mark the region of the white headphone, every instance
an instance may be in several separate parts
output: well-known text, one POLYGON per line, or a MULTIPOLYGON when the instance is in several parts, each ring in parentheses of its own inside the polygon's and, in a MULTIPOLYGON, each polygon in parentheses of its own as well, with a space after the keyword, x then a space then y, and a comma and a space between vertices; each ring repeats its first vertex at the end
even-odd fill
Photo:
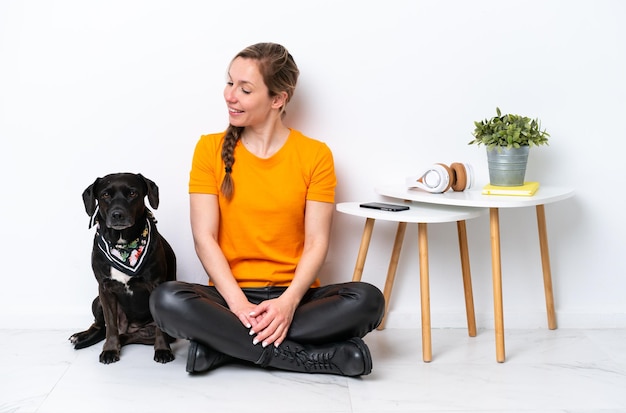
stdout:
POLYGON ((472 187, 474 179, 472 168, 470 164, 454 162, 449 166, 441 163, 434 164, 429 167, 416 176, 411 176, 406 179, 406 184, 408 188, 419 188, 434 193, 442 193, 451 188, 455 191, 463 191, 472 187))

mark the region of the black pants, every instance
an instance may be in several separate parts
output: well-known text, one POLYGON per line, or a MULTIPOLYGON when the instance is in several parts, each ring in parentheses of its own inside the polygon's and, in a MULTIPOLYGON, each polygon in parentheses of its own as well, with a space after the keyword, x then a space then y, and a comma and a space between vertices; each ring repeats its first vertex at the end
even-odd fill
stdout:
MULTIPOLYGON (((236 358, 253 362, 259 359, 264 350, 260 344, 254 345, 248 329, 241 322, 229 309, 224 299, 217 291, 215 287, 178 281, 161 284, 151 295, 150 308, 156 322, 161 329, 173 337, 197 341, 215 350, 236 358)), ((301 344, 318 344, 340 342, 355 337, 362 337, 379 325, 384 314, 384 297, 378 288, 365 282, 350 282, 313 288, 306 293, 295 313, 286 339, 301 344)), ((286 288, 272 287, 257 289, 243 289, 244 293, 253 304, 280 296, 286 288)))

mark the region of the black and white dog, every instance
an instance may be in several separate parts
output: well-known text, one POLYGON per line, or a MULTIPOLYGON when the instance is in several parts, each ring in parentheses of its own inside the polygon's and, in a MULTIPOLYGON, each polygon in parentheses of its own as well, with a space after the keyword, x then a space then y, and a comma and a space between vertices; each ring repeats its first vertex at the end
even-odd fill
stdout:
POLYGON ((172 248, 156 229, 156 221, 145 203, 146 196, 151 207, 157 210, 159 202, 158 186, 140 174, 124 173, 115 173, 97 179, 85 189, 82 195, 86 212, 91 217, 90 226, 95 225, 97 229, 93 245, 91 260, 92 268, 98 283, 98 295, 93 302, 92 309, 95 321, 87 330, 73 334, 70 338, 76 349, 85 348, 105 339, 103 350, 99 357, 100 363, 109 364, 119 360, 121 347, 127 344, 154 344, 154 361, 166 363, 175 359, 169 344, 175 340, 163 332, 156 326, 149 309, 149 298, 151 293, 159 284, 176 278, 176 258, 172 248))

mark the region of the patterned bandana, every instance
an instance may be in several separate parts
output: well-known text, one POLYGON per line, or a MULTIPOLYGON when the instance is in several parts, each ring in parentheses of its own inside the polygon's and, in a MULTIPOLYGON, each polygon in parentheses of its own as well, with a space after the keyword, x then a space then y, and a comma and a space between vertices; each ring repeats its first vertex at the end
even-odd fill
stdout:
POLYGON ((146 225, 139 238, 127 243, 117 243, 113 245, 106 240, 99 230, 99 223, 96 223, 97 230, 96 235, 97 244, 99 248, 105 255, 116 269, 128 275, 132 275, 138 272, 144 262, 145 253, 149 247, 151 241, 152 227, 152 214, 146 221, 146 225))

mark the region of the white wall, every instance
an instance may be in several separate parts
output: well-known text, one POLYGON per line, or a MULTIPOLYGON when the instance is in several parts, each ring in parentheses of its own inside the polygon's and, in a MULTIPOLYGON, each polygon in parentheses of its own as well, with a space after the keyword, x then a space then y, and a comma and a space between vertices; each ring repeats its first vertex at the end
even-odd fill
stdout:
MULTIPOLYGON (((89 260, 93 231, 89 229, 80 194, 97 176, 120 171, 141 172, 160 186, 159 227, 178 253, 179 279, 206 281, 193 250, 188 221, 187 179, 193 147, 201 134, 223 130, 228 122, 222 96, 227 64, 233 55, 247 45, 261 41, 275 41, 288 46, 302 71, 301 81, 289 111, 288 124, 329 144, 335 155, 339 184, 336 201, 380 199, 374 192, 375 183, 402 183, 405 177, 434 162, 472 162, 480 184, 486 183, 486 156, 482 147, 468 146, 474 121, 493 116, 496 109, 540 118, 552 136, 550 146, 531 150, 527 178, 547 184, 576 187, 576 197, 546 207, 557 313, 560 327, 626 326, 625 227, 618 191, 623 177, 624 119, 626 112, 626 3, 616 0, 496 0, 288 1, 112 1, 95 3, 80 1, 0 1, 0 243, 3 285, 0 289, 0 327, 85 328, 91 321, 90 304, 97 291, 89 260)), ((546 320, 534 208, 501 211, 505 319, 506 327, 545 327, 546 320)), ((431 303, 434 327, 465 326, 455 224, 430 226, 431 303)), ((407 232, 388 326, 419 326, 417 231, 412 225, 407 232)), ((472 270, 479 327, 492 328, 492 300, 488 218, 468 222, 472 270)), ((324 281, 343 281, 351 278, 363 222, 355 217, 336 215, 331 251, 323 276, 324 281)), ((394 229, 392 224, 378 223, 363 278, 382 287, 394 229)))

